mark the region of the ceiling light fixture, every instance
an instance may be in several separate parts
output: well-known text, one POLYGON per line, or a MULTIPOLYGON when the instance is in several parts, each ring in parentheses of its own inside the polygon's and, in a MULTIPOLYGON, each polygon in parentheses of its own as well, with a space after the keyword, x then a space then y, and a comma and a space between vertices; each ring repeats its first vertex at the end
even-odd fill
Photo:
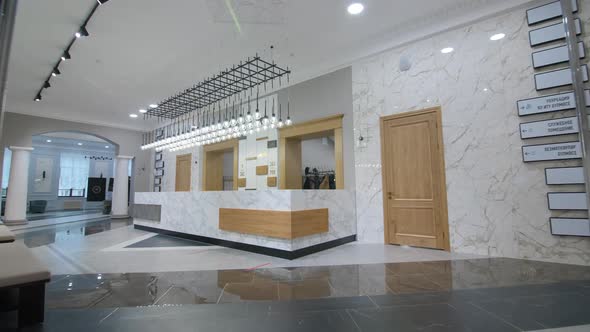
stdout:
POLYGON ((104 147, 108 149, 110 147, 108 145, 104 147))
POLYGON ((156 108, 159 106, 156 104, 150 104, 149 107, 152 108, 156 108))
POLYGON ((497 33, 499 34, 495 34, 490 37, 490 40, 493 41, 497 41, 502 39, 505 38, 506 35, 503 33, 497 33))
POLYGON ((79 31, 75 33, 76 38, 79 38, 83 36, 85 37, 89 36, 89 34, 85 26, 82 26, 79 31))
POLYGON ((143 113, 147 113, 147 110, 145 109, 140 109, 139 112, 140 113, 145 114, 143 113))
POLYGON ((89 36, 89 33, 86 27, 89 22, 95 13, 98 7, 109 1, 110 0, 97 0, 93 7, 90 11, 81 25, 79 30, 74 34, 75 38, 72 38, 60 57, 60 58, 50 74, 50 75, 43 84, 38 93, 34 99, 36 101, 41 101, 41 93, 44 88, 50 87, 49 81, 51 77, 55 77, 61 74, 58 68, 60 62, 65 61, 71 59, 71 55, 69 52, 71 48, 78 38, 89 36))
POLYGON ((71 56, 68 50, 67 50, 62 54, 61 59, 63 61, 71 59, 71 56))
POLYGON ((350 15, 357 15, 364 11, 364 5, 361 3, 353 3, 349 5, 347 9, 350 15))
POLYGON ((47 143, 51 143, 53 141, 49 139, 46 140, 47 143))
POLYGON ((441 51, 441 53, 446 54, 450 53, 454 51, 454 48, 450 47, 446 47, 447 48, 443 48, 441 51))
POLYGON ((84 144, 80 142, 77 143, 78 146, 82 146, 84 144))
POLYGON ((138 115, 133 113, 128 115, 130 116, 129 117, 133 118, 137 118, 138 116, 138 115))

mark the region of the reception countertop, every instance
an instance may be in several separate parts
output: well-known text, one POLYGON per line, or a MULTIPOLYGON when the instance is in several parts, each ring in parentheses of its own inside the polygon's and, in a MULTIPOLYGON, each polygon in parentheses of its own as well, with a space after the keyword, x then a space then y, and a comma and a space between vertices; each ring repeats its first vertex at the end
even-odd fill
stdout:
POLYGON ((354 193, 346 190, 267 190, 263 191, 167 192, 141 192, 135 194, 134 217, 134 224, 139 228, 180 236, 201 240, 247 250, 259 247, 263 250, 250 250, 281 257, 292 258, 354 240, 356 236, 356 214, 354 193), (288 239, 269 236, 241 233, 223 230, 219 228, 220 209, 268 210, 273 211, 305 211, 323 209, 328 209, 328 230, 323 229, 321 233, 288 239), (244 247, 240 248, 238 244, 244 244, 244 247))

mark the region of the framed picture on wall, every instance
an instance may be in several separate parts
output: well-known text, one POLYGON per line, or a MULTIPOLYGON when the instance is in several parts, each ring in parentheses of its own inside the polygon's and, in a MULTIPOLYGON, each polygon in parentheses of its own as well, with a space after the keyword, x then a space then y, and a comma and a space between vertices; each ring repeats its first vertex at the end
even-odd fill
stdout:
POLYGON ((163 158, 163 153, 161 152, 156 152, 155 157, 155 161, 161 161, 163 158))
POLYGON ((164 161, 156 161, 155 164, 155 168, 158 169, 164 168, 164 161))
POLYGON ((163 180, 159 177, 155 177, 157 178, 154 178, 154 185, 158 186, 161 185, 162 181, 163 180))
POLYGON ((160 169, 156 169, 155 172, 155 176, 163 176, 164 174, 164 169, 162 168, 160 169))

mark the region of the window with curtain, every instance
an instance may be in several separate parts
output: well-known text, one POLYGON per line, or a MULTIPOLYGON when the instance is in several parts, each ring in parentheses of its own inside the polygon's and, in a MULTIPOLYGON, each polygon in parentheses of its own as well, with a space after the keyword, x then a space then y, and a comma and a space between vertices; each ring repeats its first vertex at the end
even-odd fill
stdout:
POLYGON ((86 189, 89 173, 89 168, 90 160, 81 154, 69 153, 60 153, 60 171, 58 196, 63 197, 82 197, 86 196, 86 189))

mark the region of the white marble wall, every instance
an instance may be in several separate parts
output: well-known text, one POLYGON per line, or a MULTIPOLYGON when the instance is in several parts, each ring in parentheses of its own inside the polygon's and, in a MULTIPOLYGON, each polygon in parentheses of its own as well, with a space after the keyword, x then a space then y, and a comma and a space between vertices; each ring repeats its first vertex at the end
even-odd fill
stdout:
MULTIPOLYGON (((523 9, 472 25, 440 34, 363 60, 353 64, 353 85, 356 179, 356 200, 358 208, 358 238, 364 242, 383 242, 383 213, 379 121, 380 116, 410 111, 440 105, 442 109, 451 245, 453 251, 468 253, 548 260, 584 264, 590 264, 590 239, 551 236, 548 221, 551 214, 547 208, 546 195, 548 191, 579 191, 581 187, 550 188, 544 184, 544 168, 562 165, 576 165, 576 162, 547 162, 528 164, 522 162, 521 145, 573 140, 570 136, 522 141, 519 136, 519 123, 563 116, 568 112, 523 118, 518 117, 515 105, 517 100, 541 95, 534 88, 528 30, 523 9), (413 67, 404 73, 399 70, 400 56, 410 57, 413 67), (507 37, 499 41, 490 41, 489 36, 499 32, 505 33, 507 37), (440 54, 443 47, 455 47, 452 54, 440 54), (360 133, 366 138, 363 144, 357 144, 360 133)), ((590 1, 581 1, 581 15, 587 18, 590 11, 590 1)), ((586 18, 584 31, 590 31, 590 24, 586 18)), ((568 88, 542 93, 547 94, 559 92, 568 88)))
POLYGON ((355 215, 354 193, 346 190, 314 191, 283 190, 277 191, 268 190, 263 191, 231 191, 203 192, 199 191, 189 192, 136 193, 135 200, 136 204, 151 204, 162 205, 160 223, 135 219, 134 223, 151 227, 256 245, 291 251, 356 234, 356 220, 351 216, 355 215), (288 240, 223 231, 219 229, 219 208, 230 208, 276 210, 298 210, 322 208, 329 208, 329 232, 327 233, 288 240))

